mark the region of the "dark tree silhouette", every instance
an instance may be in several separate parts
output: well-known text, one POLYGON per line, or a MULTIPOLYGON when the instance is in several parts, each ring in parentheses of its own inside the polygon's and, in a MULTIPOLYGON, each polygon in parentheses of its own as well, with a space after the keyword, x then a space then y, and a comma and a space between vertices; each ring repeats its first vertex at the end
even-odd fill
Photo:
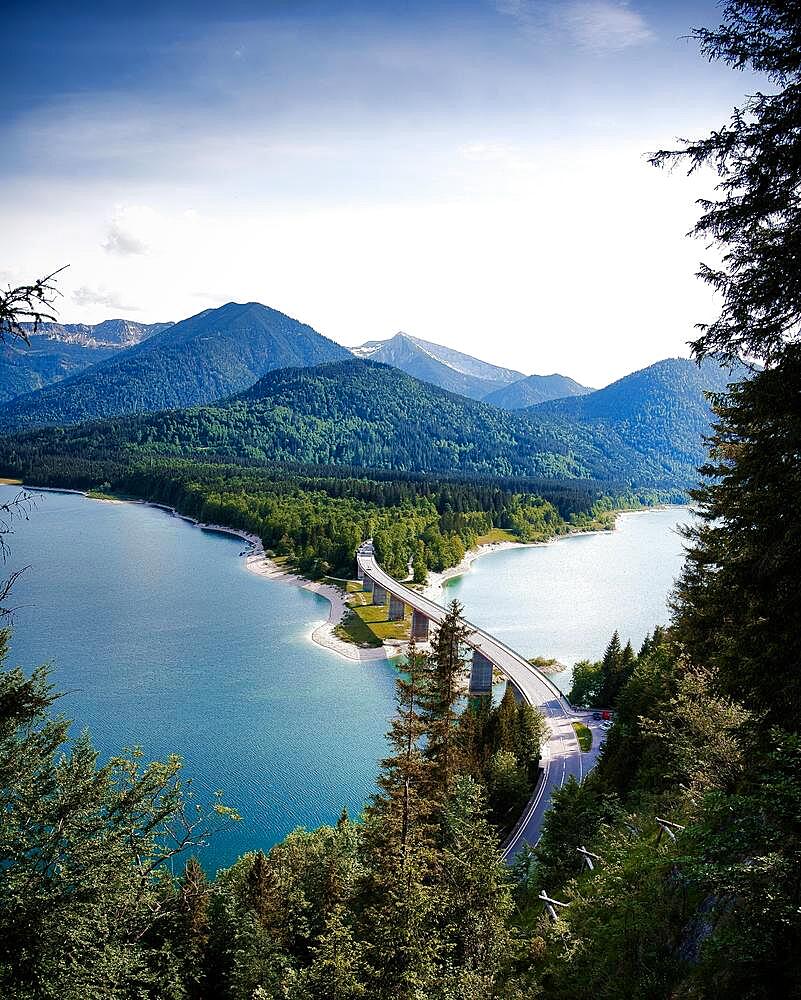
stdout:
POLYGON ((702 334, 692 345, 697 358, 715 354, 730 359, 740 356, 770 364, 777 360, 786 345, 801 338, 801 62, 801 6, 788 0, 731 1, 724 5, 724 22, 716 29, 695 29, 702 53, 711 61, 721 61, 737 69, 749 69, 764 75, 773 92, 752 94, 733 112, 729 123, 701 139, 683 140, 680 149, 657 151, 650 160, 656 165, 686 162, 689 174, 704 166, 711 166, 719 176, 716 198, 700 200, 701 214, 691 233, 723 249, 723 263, 717 268, 702 264, 699 276, 722 296, 720 316, 711 324, 697 324, 702 334))
POLYGON ((62 267, 56 271, 27 285, 9 288, 4 292, 0 291, 0 342, 11 340, 20 340, 29 345, 29 335, 22 324, 33 324, 33 334, 37 332, 41 323, 55 321, 54 302, 60 294, 56 286, 57 275, 66 268, 62 267))

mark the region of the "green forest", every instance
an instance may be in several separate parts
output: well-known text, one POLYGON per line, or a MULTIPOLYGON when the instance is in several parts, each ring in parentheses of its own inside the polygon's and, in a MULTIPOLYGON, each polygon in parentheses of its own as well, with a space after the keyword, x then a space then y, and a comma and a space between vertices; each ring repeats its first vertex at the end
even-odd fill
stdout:
MULTIPOLYGON (((679 491, 693 484, 703 455, 702 435, 709 430, 710 410, 703 392, 723 390, 734 375, 711 361, 700 368, 690 360, 672 359, 634 374, 588 397, 585 409, 543 406, 512 412, 452 394, 390 367, 353 358, 312 367, 285 368, 268 374, 240 395, 211 405, 124 416, 67 427, 22 430, 28 425, 13 418, 12 409, 36 402, 36 396, 21 397, 0 410, 0 428, 21 432, 4 444, 5 454, 17 447, 21 455, 58 452, 98 459, 113 457, 132 461, 144 456, 186 458, 203 461, 237 461, 360 467, 402 472, 614 481, 626 488, 679 491)), ((43 423, 59 423, 58 415, 41 419, 43 423)), ((74 382, 47 391, 66 392, 74 382)))
POLYGON ((415 559, 421 574, 457 564, 478 538, 494 528, 505 529, 523 542, 543 541, 569 531, 611 527, 614 510, 683 499, 680 492, 635 491, 615 492, 620 486, 582 481, 471 478, 435 479, 419 474, 397 474, 355 469, 210 463, 159 458, 91 459, 79 448, 48 453, 14 439, 0 442, 0 471, 32 485, 93 490, 164 504, 201 522, 222 525, 258 535, 268 553, 285 557, 306 576, 353 576, 356 547, 373 536, 378 554, 389 572, 405 576, 410 559, 415 559))

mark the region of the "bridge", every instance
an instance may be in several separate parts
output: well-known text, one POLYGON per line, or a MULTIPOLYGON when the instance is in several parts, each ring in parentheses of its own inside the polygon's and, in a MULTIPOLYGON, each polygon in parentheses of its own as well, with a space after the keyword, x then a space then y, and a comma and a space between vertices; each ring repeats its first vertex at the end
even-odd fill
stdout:
MULTIPOLYGON (((503 857, 511 861, 524 844, 536 844, 540 837, 543 819, 554 790, 560 787, 572 776, 581 782, 585 769, 582 755, 572 723, 578 717, 554 683, 530 664, 523 656, 483 629, 463 619, 470 632, 466 642, 473 649, 470 680, 470 693, 491 692, 493 666, 501 671, 514 685, 524 699, 542 711, 551 734, 542 751, 540 780, 534 794, 515 828, 503 846, 503 857)), ((374 604, 385 605, 389 598, 389 620, 403 620, 408 606, 412 611, 411 635, 418 640, 427 640, 431 624, 439 625, 447 614, 445 608, 398 582, 383 570, 376 560, 371 540, 361 545, 356 555, 358 577, 365 589, 372 592, 374 604)))

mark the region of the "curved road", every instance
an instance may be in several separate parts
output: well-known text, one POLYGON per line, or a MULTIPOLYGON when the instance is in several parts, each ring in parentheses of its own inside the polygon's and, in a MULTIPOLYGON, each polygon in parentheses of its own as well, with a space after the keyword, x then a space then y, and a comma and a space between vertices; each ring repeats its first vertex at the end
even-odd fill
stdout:
MULTIPOLYGON (((517 825, 503 847, 503 857, 511 861, 524 844, 534 845, 539 840, 544 814, 548 807, 553 790, 560 787, 572 776, 581 782, 586 768, 571 721, 581 716, 573 710, 556 686, 546 677, 529 664, 525 658, 489 633, 464 619, 466 626, 472 630, 467 643, 486 657, 511 680, 524 698, 543 712, 550 730, 550 738, 543 748, 541 763, 542 775, 534 794, 517 825)), ((383 570, 374 557, 372 544, 368 540, 357 551, 357 565, 363 574, 433 622, 439 624, 447 613, 442 606, 397 582, 383 570)), ((600 733, 593 732, 593 748, 600 733)), ((589 758, 594 763, 595 753, 589 758)))

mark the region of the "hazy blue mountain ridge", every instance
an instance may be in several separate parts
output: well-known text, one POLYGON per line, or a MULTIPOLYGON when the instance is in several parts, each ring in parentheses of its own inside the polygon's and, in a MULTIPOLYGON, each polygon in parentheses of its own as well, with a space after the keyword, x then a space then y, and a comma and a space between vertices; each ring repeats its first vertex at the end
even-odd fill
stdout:
POLYGON ((112 319, 95 325, 44 323, 39 325, 36 334, 32 323, 20 324, 30 340, 27 345, 21 340, 10 339, 0 346, 0 403, 25 393, 34 392, 46 386, 63 380, 105 360, 171 325, 167 323, 141 324, 126 320, 112 319))
POLYGON ((483 398, 485 402, 507 409, 521 409, 543 402, 570 396, 584 395, 595 391, 566 376, 555 373, 547 376, 532 375, 497 389, 483 398))
MULTIPOLYGON (((144 324, 125 319, 109 319, 96 324, 62 324, 54 322, 41 323, 35 331, 35 335, 70 344, 76 344, 91 347, 106 347, 127 348, 140 342, 168 327, 174 325, 170 322, 144 324)), ((34 324, 30 323, 20 324, 28 335, 34 335, 34 324)))

